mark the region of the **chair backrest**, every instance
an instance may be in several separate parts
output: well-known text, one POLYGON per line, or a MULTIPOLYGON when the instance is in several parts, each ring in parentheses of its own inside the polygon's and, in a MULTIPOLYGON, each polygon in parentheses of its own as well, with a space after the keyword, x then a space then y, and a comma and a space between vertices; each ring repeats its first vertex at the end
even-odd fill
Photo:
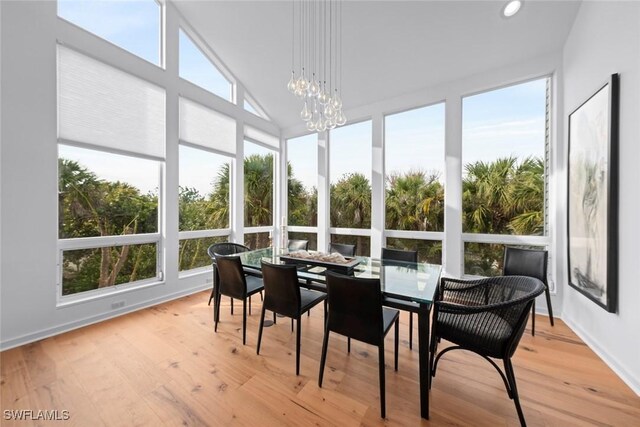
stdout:
POLYGON ((239 299, 246 299, 247 289, 246 280, 240 258, 232 255, 228 256, 219 255, 215 255, 215 259, 219 278, 218 284, 220 293, 224 295, 239 299))
POLYGON ((240 244, 229 242, 224 242, 220 243, 217 243, 210 245, 207 251, 209 256, 214 260, 216 254, 221 255, 230 255, 250 251, 251 249, 246 246, 240 244))
POLYGON ((418 251, 397 250, 399 249, 382 248, 381 259, 385 261, 396 261, 412 263, 418 263, 418 251))
POLYGON ((328 311, 327 326, 330 330, 366 343, 378 346, 383 338, 383 316, 381 286, 379 279, 373 279, 357 278, 327 271, 326 276, 326 281, 328 293, 328 311))
POLYGON ((288 240, 288 247, 289 251, 306 250, 308 250, 309 241, 307 240, 288 240))
POLYGON ((335 243, 331 242, 329 246, 329 252, 332 253, 336 252, 344 256, 348 256, 352 257, 355 256, 356 249, 356 245, 345 244, 335 243))
POLYGON ((295 317, 299 314, 301 306, 301 299, 300 286, 298 280, 296 265, 283 265, 273 264, 262 261, 262 271, 264 287, 264 307, 268 310, 291 317, 295 317))
POLYGON ((473 280, 464 280, 443 277, 436 298, 434 317, 434 327, 436 332, 442 328, 451 328, 457 325, 460 331, 458 336, 463 342, 447 337, 449 341, 468 347, 482 354, 498 358, 511 357, 515 351, 525 329, 534 299, 544 292, 544 285, 540 279, 524 276, 502 276, 473 280))
POLYGON ((547 285, 547 267, 548 253, 546 250, 526 249, 506 246, 505 248, 503 274, 505 276, 525 276, 537 278, 547 285))

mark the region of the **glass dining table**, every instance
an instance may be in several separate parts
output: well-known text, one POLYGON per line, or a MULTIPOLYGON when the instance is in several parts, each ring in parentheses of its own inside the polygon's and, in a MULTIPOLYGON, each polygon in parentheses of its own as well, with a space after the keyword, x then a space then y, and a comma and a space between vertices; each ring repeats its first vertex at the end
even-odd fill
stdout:
MULTIPOLYGON (((441 273, 441 265, 422 263, 409 263, 394 261, 385 261, 368 257, 356 257, 359 262, 350 273, 355 277, 366 278, 380 278, 384 300, 393 306, 397 306, 398 300, 408 302, 407 306, 418 315, 419 367, 420 398, 421 418, 429 419, 429 387, 431 372, 429 360, 429 352, 430 318, 435 292, 438 285, 441 273), (394 299, 396 304, 391 304, 394 299)), ((260 270, 262 261, 280 264, 287 262, 279 257, 290 253, 285 249, 275 249, 270 247, 237 254, 246 270, 260 270)), ((310 266, 298 265, 298 277, 304 280, 325 283, 325 268, 321 266, 310 266)))

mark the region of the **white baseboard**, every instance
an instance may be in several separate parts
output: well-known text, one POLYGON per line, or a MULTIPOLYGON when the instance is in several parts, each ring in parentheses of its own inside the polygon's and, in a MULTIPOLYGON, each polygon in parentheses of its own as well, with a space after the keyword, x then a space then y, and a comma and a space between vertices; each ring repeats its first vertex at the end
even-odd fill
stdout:
POLYGON ((632 376, 623 365, 618 362, 618 360, 603 348, 591 337, 589 333, 572 321, 566 318, 561 319, 578 335, 580 339, 588 345, 605 363, 609 367, 640 397, 640 381, 632 376))
POLYGON ((211 284, 202 284, 197 286, 187 289, 128 306, 121 309, 79 319, 50 328, 45 329, 13 338, 0 342, 0 351, 6 350, 37 341, 66 332, 103 321, 162 303, 166 302, 206 290, 211 288, 211 284))

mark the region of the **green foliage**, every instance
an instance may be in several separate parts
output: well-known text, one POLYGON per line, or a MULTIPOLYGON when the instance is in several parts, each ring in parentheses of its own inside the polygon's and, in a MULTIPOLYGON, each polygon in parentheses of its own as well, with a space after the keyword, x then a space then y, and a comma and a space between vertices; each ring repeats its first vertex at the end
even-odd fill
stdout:
MULTIPOLYGON (((544 230, 544 162, 538 158, 527 158, 520 162, 513 158, 502 158, 490 163, 478 162, 466 165, 466 175, 463 180, 463 228, 465 232, 501 234, 541 235, 544 230)), ((61 238, 72 238, 132 234, 153 233, 158 231, 158 199, 156 194, 141 194, 139 190, 127 183, 104 181, 75 161, 59 159, 59 233, 61 238)), ((63 294, 69 294, 154 277, 156 273, 157 251, 155 243, 105 248, 65 251, 63 263, 63 294)), ((437 175, 418 170, 390 176, 387 180, 386 207, 386 228, 398 230, 444 231, 444 188, 437 175)), ((209 194, 203 195, 193 188, 179 188, 179 229, 183 231, 228 228, 230 215, 230 164, 224 164, 217 173, 209 194)), ((330 187, 331 226, 341 228, 371 228, 371 184, 363 174, 354 173, 343 176, 330 187)), ((273 155, 251 155, 244 159, 245 179, 245 226, 271 225, 273 221, 273 155)), ((315 226, 317 222, 317 188, 306 189, 288 164, 289 224, 315 226)), ((475 274, 492 275, 501 268, 502 245, 466 244, 465 271, 475 274)), ((212 243, 226 241, 226 237, 181 240, 179 251, 179 270, 186 270, 210 264, 206 249, 212 243)), ((389 238, 387 244, 391 247, 419 250, 421 260, 437 263, 441 260, 442 243, 418 240, 389 238)), ((358 253, 368 253, 371 239, 361 236, 333 236, 334 241, 358 244, 358 253)), ((247 234, 247 244, 255 249, 269 245, 268 233, 247 234)))
POLYGON ((437 231, 444 231, 444 188, 438 179, 438 174, 428 174, 423 171, 411 171, 407 173, 391 175, 387 180, 386 209, 386 228, 394 230, 437 231))

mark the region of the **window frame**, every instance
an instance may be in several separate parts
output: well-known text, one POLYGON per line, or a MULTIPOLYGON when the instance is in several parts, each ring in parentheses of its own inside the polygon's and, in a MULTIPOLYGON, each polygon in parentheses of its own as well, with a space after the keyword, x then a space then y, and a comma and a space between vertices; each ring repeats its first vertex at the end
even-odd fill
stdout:
MULTIPOLYGON (((181 241, 213 237, 225 237, 229 240, 232 233, 231 225, 232 221, 233 209, 231 209, 229 215, 227 227, 219 229, 212 229, 190 230, 182 231, 178 229, 178 247, 181 241)), ((227 158, 229 165, 229 198, 228 203, 231 208, 233 197, 232 190, 234 187, 234 156, 228 153, 211 148, 189 143, 179 138, 178 145, 200 150, 227 158)), ((179 261, 177 258, 176 262, 179 278, 190 276, 204 272, 209 271, 209 266, 198 267, 193 269, 184 270, 180 270, 179 261)), ((178 154, 178 176, 180 176, 180 160, 178 154)))
MULTIPOLYGON (((158 62, 155 63, 131 51, 124 47, 119 45, 112 41, 105 38, 82 26, 60 15, 59 10, 59 2, 56 0, 56 15, 57 19, 61 20, 68 25, 99 39, 103 42, 107 43, 112 46, 152 65, 162 69, 162 70, 166 70, 166 17, 166 0, 153 0, 159 8, 158 48, 158 62)), ((87 55, 92 57, 92 55, 87 55)))
MULTIPOLYGON (((444 111, 444 127, 443 166, 443 180, 446 189, 446 148, 447 144, 446 125, 446 99, 442 99, 437 101, 394 111, 385 112, 382 117, 383 131, 382 133, 383 147, 382 153, 383 157, 382 161, 383 173, 383 199, 385 207, 382 213, 383 230, 382 237, 382 246, 387 247, 387 238, 395 238, 417 240, 422 240, 432 242, 438 242, 442 244, 444 257, 444 250, 445 230, 439 231, 425 231, 407 230, 387 229, 386 224, 386 201, 387 191, 386 186, 387 170, 386 166, 387 150, 387 135, 386 131, 387 127, 386 122, 387 117, 396 115, 424 108, 427 108, 442 104, 444 111)), ((444 200, 446 206, 446 193, 445 191, 444 200)), ((444 218, 443 227, 446 222, 446 218, 444 218)), ((443 216, 446 217, 446 208, 443 216)), ((440 262, 444 262, 443 258, 440 262)))
MULTIPOLYGON (((112 154, 122 155, 134 158, 157 161, 158 170, 158 180, 157 233, 143 233, 124 235, 100 236, 69 238, 57 238, 57 264, 58 268, 56 280, 56 306, 61 307, 75 304, 128 291, 128 290, 163 284, 165 283, 165 274, 163 258, 164 244, 162 233, 165 221, 162 208, 164 204, 164 190, 165 160, 136 153, 131 153, 115 149, 107 149, 89 144, 64 140, 59 138, 56 145, 59 160, 59 146, 63 145, 112 154), (69 295, 63 295, 64 252, 67 251, 128 245, 151 244, 156 244, 156 277, 143 279, 102 288, 94 289, 69 295)), ((59 210, 56 215, 59 224, 59 210)), ((60 169, 56 168, 58 178, 60 169)))
MULTIPOLYGON (((318 235, 318 226, 311 226, 289 225, 289 202, 288 198, 289 192, 288 165, 290 160, 289 157, 289 144, 291 140, 309 136, 310 135, 316 135, 315 140, 315 148, 317 151, 318 143, 318 137, 317 133, 310 133, 285 139, 284 144, 286 148, 285 157, 285 169, 283 178, 285 183, 285 189, 283 195, 286 199, 286 203, 283 199, 283 206, 285 206, 286 211, 284 215, 286 218, 287 230, 287 240, 289 232, 315 234, 317 241, 318 235)), ((317 161, 317 152, 316 154, 316 165, 315 169, 316 175, 316 191, 319 186, 319 177, 317 161)), ((317 224, 320 213, 317 209, 316 214, 316 222, 317 224)))
MULTIPOLYGON (((245 201, 246 195, 243 190, 244 197, 242 201, 243 205, 242 213, 243 233, 241 245, 244 244, 246 234, 262 233, 267 232, 274 236, 276 232, 277 217, 278 209, 277 210, 279 196, 278 191, 278 184, 280 181, 280 166, 281 147, 276 148, 269 144, 265 143, 246 135, 246 125, 243 135, 243 155, 242 160, 243 164, 246 157, 246 153, 244 147, 247 142, 257 145, 273 153, 272 174, 272 223, 269 225, 248 227, 245 224, 246 219, 245 214, 245 201)), ((244 172, 243 174, 243 189, 244 187, 244 172)))
MULTIPOLYGON (((554 151, 553 146, 555 141, 553 136, 554 118, 553 112, 554 106, 553 89, 555 78, 553 73, 544 73, 522 80, 516 80, 507 84, 492 87, 478 91, 467 93, 461 95, 461 112, 463 112, 464 99, 470 97, 520 85, 540 80, 546 80, 545 95, 546 99, 544 155, 544 189, 543 193, 544 213, 543 235, 528 235, 494 234, 461 232, 461 252, 460 256, 462 277, 467 278, 478 278, 478 276, 465 273, 465 243, 494 244, 525 246, 537 246, 544 247, 548 252, 548 282, 551 294, 556 294, 556 288, 552 266, 553 262, 553 239, 549 214, 553 202, 549 196, 551 186, 550 181, 553 170, 554 151)), ((464 146, 461 138, 460 156, 460 162, 462 166, 464 146)), ((462 118, 460 124, 461 136, 464 126, 464 118, 462 118)), ((461 173, 460 180, 461 189, 463 177, 461 173)), ((464 209, 464 203, 461 199, 461 208, 464 209)))
POLYGON ((198 88, 224 101, 237 105, 239 100, 237 87, 238 83, 234 76, 228 70, 224 64, 201 38, 196 31, 193 30, 189 23, 181 18, 178 28, 178 33, 176 39, 178 46, 178 54, 176 59, 178 66, 178 78, 181 82, 185 82, 198 88), (214 92, 180 75, 180 35, 181 31, 185 35, 194 46, 211 64, 229 84, 230 88, 230 92, 228 98, 214 92))

